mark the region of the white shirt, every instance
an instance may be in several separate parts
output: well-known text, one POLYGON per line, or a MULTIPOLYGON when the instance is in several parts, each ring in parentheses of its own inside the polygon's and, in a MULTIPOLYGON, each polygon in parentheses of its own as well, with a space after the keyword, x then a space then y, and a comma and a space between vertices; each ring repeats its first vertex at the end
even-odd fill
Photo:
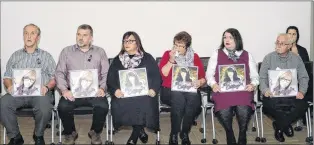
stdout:
MULTIPOLYGON (((214 52, 210 58, 208 63, 206 75, 207 83, 210 87, 211 86, 217 83, 218 84, 215 80, 215 75, 217 63, 218 53, 218 49, 214 51, 214 52)), ((257 65, 255 61, 250 53, 248 53, 249 59, 249 63, 248 63, 250 71, 250 74, 249 74, 251 82, 250 83, 255 86, 259 85, 259 76, 257 70, 257 65)), ((236 50, 235 55, 239 56, 241 55, 243 51, 241 50, 242 51, 237 51, 236 50)), ((228 54, 228 52, 224 47, 223 51, 227 56, 228 54)))

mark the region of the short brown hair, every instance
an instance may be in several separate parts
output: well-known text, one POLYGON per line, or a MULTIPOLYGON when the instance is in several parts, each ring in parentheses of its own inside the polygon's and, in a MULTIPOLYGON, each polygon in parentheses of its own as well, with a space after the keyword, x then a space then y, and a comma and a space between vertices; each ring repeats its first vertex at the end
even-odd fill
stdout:
POLYGON ((91 26, 87 24, 83 24, 79 26, 77 30, 81 29, 85 30, 89 29, 87 30, 91 30, 90 31, 91 36, 93 36, 93 30, 91 26))
POLYGON ((174 44, 176 40, 177 41, 185 43, 186 47, 186 48, 190 47, 192 39, 190 34, 185 31, 184 31, 177 33, 174 38, 173 42, 174 44))
POLYGON ((35 27, 37 30, 37 36, 40 36, 41 35, 41 31, 39 27, 36 25, 32 23, 25 25, 23 29, 23 34, 24 32, 26 27, 31 26, 35 27))

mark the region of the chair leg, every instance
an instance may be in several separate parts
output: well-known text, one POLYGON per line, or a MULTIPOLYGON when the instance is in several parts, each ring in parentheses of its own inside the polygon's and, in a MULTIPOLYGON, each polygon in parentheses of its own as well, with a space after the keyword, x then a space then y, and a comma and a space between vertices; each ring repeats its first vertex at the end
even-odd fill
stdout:
POLYGON ((110 141, 111 145, 113 144, 113 125, 112 116, 110 112, 110 141))
POLYGON ((58 114, 59 118, 58 116, 59 120, 59 144, 62 144, 62 122, 60 117, 58 114))
POLYGON ((55 112, 54 111, 56 110, 52 110, 52 122, 51 120, 52 128, 51 126, 52 132, 51 136, 52 138, 52 145, 54 144, 54 127, 55 129, 54 123, 55 119, 54 121, 55 117, 55 112))
POLYGON ((213 144, 217 144, 218 142, 217 138, 216 140, 215 128, 214 115, 214 107, 211 108, 211 112, 212 126, 212 130, 213 138, 212 142, 213 144))
POLYGON ((106 145, 109 144, 109 124, 108 126, 109 123, 108 122, 109 118, 108 120, 109 116, 109 112, 108 111, 106 118, 106 139, 105 143, 106 145))
POLYGON ((3 144, 5 145, 6 143, 6 129, 7 128, 3 127, 3 144))
POLYGON ((310 106, 308 109, 308 113, 309 127, 309 131, 311 137, 312 134, 312 124, 311 117, 310 106))
MULTIPOLYGON (((258 117, 257 113, 258 115, 257 111, 257 107, 255 105, 254 116, 255 119, 254 120, 256 121, 257 129, 257 136, 255 140, 256 142, 260 142, 261 138, 260 137, 260 132, 259 128, 260 130, 259 124, 258 117)), ((254 124, 254 121, 253 122, 254 124)))
POLYGON ((265 137, 264 136, 263 120, 263 105, 261 105, 260 108, 260 115, 261 129, 261 142, 264 143, 267 141, 265 137))

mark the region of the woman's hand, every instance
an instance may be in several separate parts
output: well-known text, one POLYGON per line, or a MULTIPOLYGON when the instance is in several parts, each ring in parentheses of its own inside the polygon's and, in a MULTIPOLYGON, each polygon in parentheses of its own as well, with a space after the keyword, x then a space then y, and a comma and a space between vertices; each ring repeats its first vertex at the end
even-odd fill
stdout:
POLYGON ((118 98, 122 98, 124 95, 120 89, 117 89, 115 92, 115 96, 118 98))
POLYGON ((254 91, 255 88, 254 85, 250 84, 248 84, 245 89, 245 90, 250 92, 254 91))
POLYGON ((220 86, 216 83, 217 84, 212 85, 212 90, 216 93, 221 91, 221 90, 220 86))
POLYGON ((152 89, 150 89, 148 93, 149 96, 152 97, 156 96, 156 94, 154 90, 152 89))

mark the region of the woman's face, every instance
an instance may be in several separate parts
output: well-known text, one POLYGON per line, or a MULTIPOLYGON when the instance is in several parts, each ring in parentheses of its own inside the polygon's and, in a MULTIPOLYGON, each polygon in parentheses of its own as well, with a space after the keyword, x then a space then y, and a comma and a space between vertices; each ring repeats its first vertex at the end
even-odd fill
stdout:
POLYGON ((35 81, 29 78, 25 78, 23 81, 24 85, 24 87, 28 88, 33 85, 35 81))
POLYGON ((291 82, 291 79, 282 78, 279 80, 280 86, 280 88, 285 88, 289 86, 291 82))
POLYGON ((186 46, 184 42, 177 41, 176 40, 174 44, 174 48, 179 54, 180 55, 185 55, 186 51, 187 47, 186 49, 186 46))
POLYGON ((287 34, 288 34, 293 44, 294 42, 295 44, 297 37, 297 33, 295 29, 289 29, 287 34))
POLYGON ((185 73, 187 72, 181 72, 181 77, 185 79, 187 74, 185 73))
POLYGON ((135 77, 133 76, 129 76, 129 80, 132 84, 133 86, 135 83, 135 77))
POLYGON ((228 76, 231 80, 233 78, 234 72, 230 71, 228 72, 227 73, 228 76))
POLYGON ((234 38, 229 32, 225 32, 224 36, 223 37, 224 44, 225 48, 229 49, 230 50, 234 50, 236 46, 234 38))
POLYGON ((123 40, 123 42, 124 48, 127 53, 132 55, 136 53, 137 51, 137 46, 135 37, 132 35, 131 34, 128 38, 123 40))
POLYGON ((81 85, 83 89, 86 89, 91 86, 92 82, 92 81, 84 79, 81 81, 81 85))

